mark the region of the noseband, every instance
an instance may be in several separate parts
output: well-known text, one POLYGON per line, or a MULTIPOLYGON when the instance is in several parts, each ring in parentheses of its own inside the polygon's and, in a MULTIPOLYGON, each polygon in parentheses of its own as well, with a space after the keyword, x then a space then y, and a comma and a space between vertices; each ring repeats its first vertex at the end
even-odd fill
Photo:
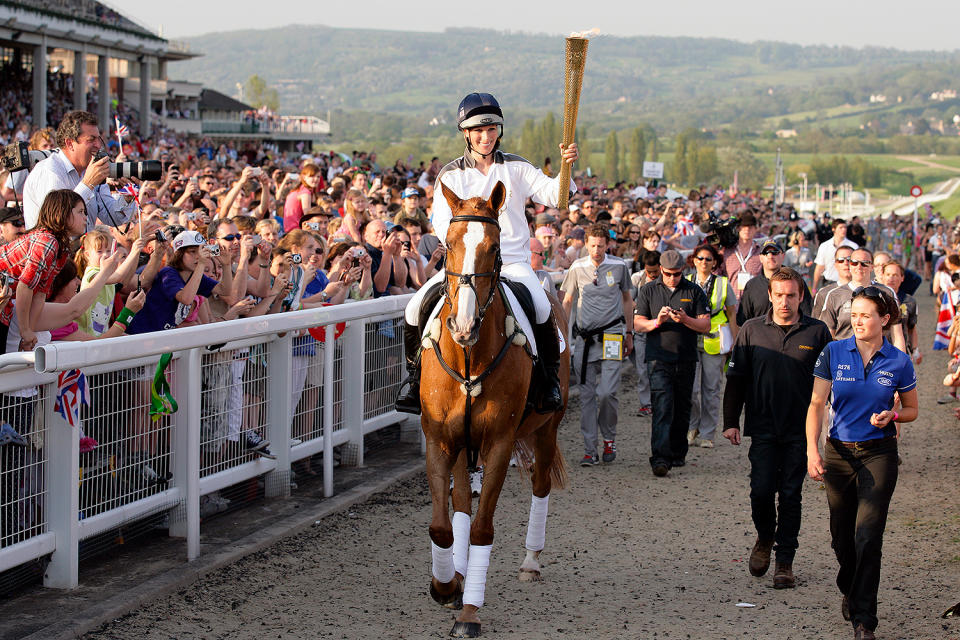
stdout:
MULTIPOLYGON (((447 304, 452 306, 452 296, 449 289, 450 282, 449 275, 457 278, 458 286, 468 285, 479 302, 480 297, 476 287, 476 278, 487 277, 491 278, 491 285, 485 302, 481 306, 477 315, 478 324, 482 322, 485 313, 493 301, 497 283, 499 279, 502 266, 502 259, 499 246, 495 256, 495 265, 493 271, 480 273, 464 274, 451 271, 445 266, 444 296, 447 304)), ((500 226, 497 219, 484 216, 465 215, 451 217, 450 223, 461 222, 477 222, 494 225, 500 231, 500 226)))

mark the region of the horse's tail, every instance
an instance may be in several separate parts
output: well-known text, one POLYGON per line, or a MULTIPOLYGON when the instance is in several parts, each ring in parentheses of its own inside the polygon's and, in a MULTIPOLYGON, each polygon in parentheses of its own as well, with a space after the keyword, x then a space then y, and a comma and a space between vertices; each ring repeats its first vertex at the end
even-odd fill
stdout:
MULTIPOLYGON (((534 457, 534 450, 532 442, 534 435, 514 441, 514 455, 517 460, 520 473, 524 476, 529 476, 532 468, 534 457)), ((568 476, 566 463, 559 446, 555 446, 554 455, 548 470, 551 482, 551 489, 564 489, 567 485, 568 476)))
POLYGON ((550 467, 551 487, 558 489, 566 489, 568 476, 566 463, 559 446, 555 449, 554 459, 550 467))

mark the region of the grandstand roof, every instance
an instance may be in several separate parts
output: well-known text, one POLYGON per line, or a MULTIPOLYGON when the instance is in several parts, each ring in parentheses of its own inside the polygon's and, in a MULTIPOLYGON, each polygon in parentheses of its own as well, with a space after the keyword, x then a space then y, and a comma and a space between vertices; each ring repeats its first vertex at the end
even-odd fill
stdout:
POLYGON ((159 36, 97 0, 0 0, 0 4, 19 5, 41 13, 89 23, 119 30, 132 32, 144 37, 161 40, 159 36))
POLYGON ((231 97, 211 89, 203 89, 200 96, 199 109, 204 110, 235 111, 247 111, 254 110, 254 107, 241 102, 231 97))

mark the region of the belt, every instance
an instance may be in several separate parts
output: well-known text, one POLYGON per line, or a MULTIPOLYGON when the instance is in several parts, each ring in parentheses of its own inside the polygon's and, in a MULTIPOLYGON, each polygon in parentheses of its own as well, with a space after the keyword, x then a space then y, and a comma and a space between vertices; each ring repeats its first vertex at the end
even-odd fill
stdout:
POLYGON ((592 330, 583 330, 575 325, 573 331, 574 335, 581 337, 585 343, 581 360, 580 373, 581 373, 580 380, 581 385, 585 384, 587 359, 590 348, 595 342, 596 337, 600 336, 608 329, 618 325, 623 321, 620 317, 603 326, 592 330))
POLYGON ((895 443, 897 439, 896 436, 889 436, 887 437, 855 442, 851 442, 843 441, 832 438, 827 439, 830 443, 836 446, 841 446, 850 449, 859 450, 863 450, 875 448, 895 443))

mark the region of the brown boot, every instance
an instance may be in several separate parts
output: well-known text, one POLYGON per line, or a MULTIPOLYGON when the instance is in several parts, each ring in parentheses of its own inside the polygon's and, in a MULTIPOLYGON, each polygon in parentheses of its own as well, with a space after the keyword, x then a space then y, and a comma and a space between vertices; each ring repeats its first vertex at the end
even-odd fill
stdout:
POLYGON ((795 576, 792 571, 792 564, 776 562, 774 577, 774 589, 780 589, 795 588, 796 584, 795 576))
POLYGON ((773 541, 763 541, 758 538, 751 552, 749 560, 749 570, 752 576, 759 577, 765 575, 769 568, 771 551, 773 545, 773 541))
POLYGON ((876 640, 876 637, 873 631, 868 629, 864 625, 860 624, 855 628, 854 640, 876 640))

